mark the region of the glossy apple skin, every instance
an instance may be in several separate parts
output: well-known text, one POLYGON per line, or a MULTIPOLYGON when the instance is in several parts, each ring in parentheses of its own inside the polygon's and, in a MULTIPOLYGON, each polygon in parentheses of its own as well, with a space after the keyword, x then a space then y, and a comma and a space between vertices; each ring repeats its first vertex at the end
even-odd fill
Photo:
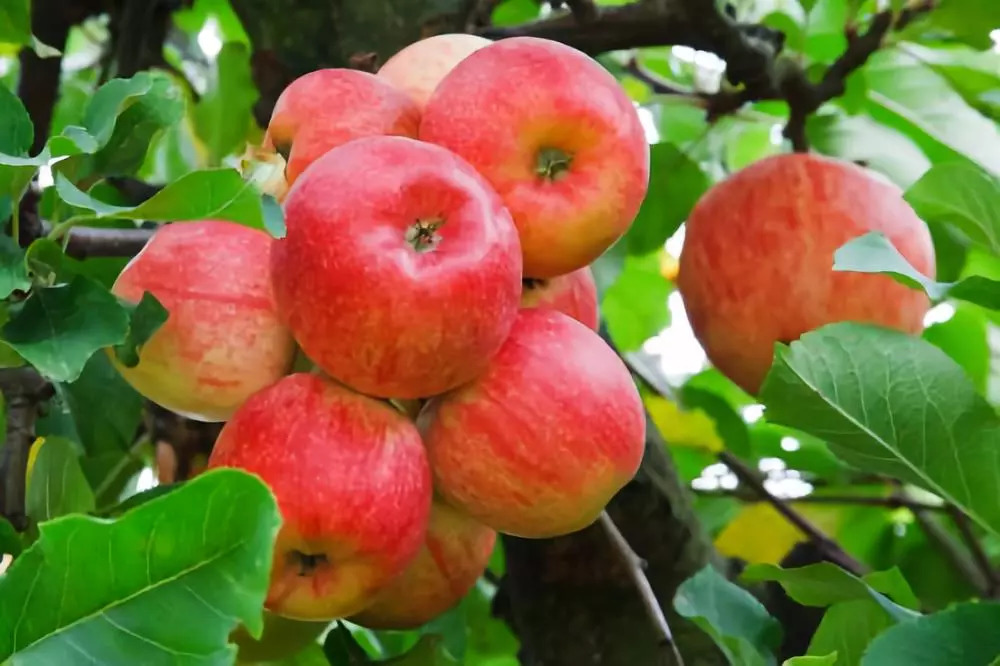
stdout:
POLYGON ((497 537, 496 531, 470 518, 441 500, 435 500, 432 506, 426 541, 416 558, 399 578, 381 593, 375 602, 359 614, 350 618, 352 622, 373 629, 411 629, 421 626, 452 608, 467 594, 488 565, 497 537))
POLYGON ((264 628, 260 639, 254 640, 241 624, 230 635, 230 641, 238 646, 237 664, 249 664, 263 662, 277 661, 298 653, 316 640, 329 624, 329 621, 300 621, 276 615, 265 610, 263 614, 264 628))
POLYGON ((760 160, 712 187, 695 206, 687 220, 685 240, 680 259, 678 285, 693 330, 713 365, 751 395, 756 394, 772 362, 774 343, 794 341, 807 331, 838 321, 868 322, 911 333, 921 332, 930 301, 921 291, 910 289, 883 275, 833 271, 834 253, 843 243, 868 232, 883 232, 914 267, 931 278, 935 273, 935 253, 928 229, 904 200, 898 187, 854 164, 812 154, 783 154, 760 160))
POLYGON ((373 74, 352 69, 328 68, 314 71, 299 77, 286 87, 277 100, 265 135, 264 144, 286 155, 287 163, 285 175, 289 187, 310 164, 330 149, 354 139, 367 136, 388 135, 415 137, 418 133, 420 110, 409 96, 373 74))
POLYGON ((400 137, 374 137, 354 141, 325 154, 296 182, 285 201, 286 237, 274 243, 272 271, 279 310, 306 354, 322 371, 363 393, 380 397, 419 398, 444 392, 479 375, 505 339, 518 309, 521 286, 521 260, 516 229, 498 197, 471 167, 443 148, 400 137), (418 252, 406 238, 418 221, 441 219, 435 247, 418 252))
POLYGON ((596 331, 599 326, 599 312, 597 288, 591 269, 587 266, 571 273, 546 280, 524 280, 522 287, 521 308, 540 307, 559 311, 570 316, 596 331))
POLYGON ((470 162, 498 191, 519 229, 524 258, 524 275, 533 278, 547 278, 569 273, 592 262, 626 232, 635 217, 647 189, 649 173, 649 149, 635 107, 613 77, 595 61, 569 46, 531 36, 502 39, 467 56, 443 79, 428 102, 421 123, 419 138, 448 148, 470 162), (554 148, 572 157, 568 168, 552 180, 536 172, 540 151, 554 148))
POLYGON ((427 448, 437 492, 459 510, 502 533, 529 538, 552 537, 576 531, 594 522, 609 500, 634 476, 644 452, 645 418, 638 391, 621 359, 595 332, 568 316, 550 309, 522 309, 506 342, 483 375, 450 393, 430 400, 417 419, 427 448))
POLYGON ((300 620, 325 620, 345 617, 361 610, 411 562, 423 542, 431 503, 431 482, 426 455, 415 424, 388 404, 361 395, 315 374, 294 374, 252 396, 224 427, 209 458, 209 468, 236 467, 260 476, 274 494, 284 522, 276 539, 271 580, 264 607, 277 614, 300 620), (295 554, 322 555, 327 560, 302 575, 302 559, 295 554))
POLYGON ((141 394, 167 409, 199 421, 224 421, 251 395, 289 372, 296 349, 291 334, 279 319, 270 281, 269 262, 272 238, 263 232, 225 221, 208 220, 164 225, 159 228, 141 252, 128 263, 114 283, 112 293, 136 304, 147 290, 168 310, 168 318, 140 350, 140 363, 134 368, 125 367, 109 352, 121 375, 141 394))
POLYGON ((491 40, 474 35, 461 33, 450 33, 431 36, 413 43, 402 49, 386 61, 378 71, 376 75, 409 95, 422 111, 426 103, 440 82, 459 62, 472 53, 492 43, 491 40))

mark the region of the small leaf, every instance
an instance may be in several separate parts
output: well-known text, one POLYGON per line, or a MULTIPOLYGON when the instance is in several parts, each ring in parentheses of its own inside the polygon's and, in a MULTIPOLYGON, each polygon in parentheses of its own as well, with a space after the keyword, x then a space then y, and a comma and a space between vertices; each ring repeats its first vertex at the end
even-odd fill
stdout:
POLYGON ((833 666, 838 663, 837 658, 839 652, 835 651, 822 656, 797 656, 784 661, 782 666, 833 666))
POLYGON ((727 580, 710 563, 680 585, 672 603, 679 614, 690 619, 709 635, 725 654, 731 663, 752 666, 774 663, 774 651, 781 642, 781 626, 750 593, 727 580))
POLYGON ((612 339, 618 349, 624 352, 637 350, 649 338, 661 331, 669 322, 669 312, 667 308, 667 300, 672 287, 660 273, 660 252, 655 252, 644 256, 628 256, 625 260, 623 271, 603 295, 601 303, 601 313, 607 324, 612 339))
POLYGON ((25 253, 14 241, 10 236, 0 234, 0 299, 6 298, 17 290, 27 290, 31 284, 25 265, 25 253))
POLYGON ((330 664, 341 666, 365 666, 374 662, 357 642, 351 633, 341 622, 337 622, 335 626, 328 632, 324 641, 323 650, 330 664))
POLYGON ((20 537, 12 525, 4 518, 0 516, 0 555, 5 554, 9 554, 16 557, 22 552, 23 545, 20 537))
POLYGON ((223 45, 214 62, 214 66, 209 75, 208 89, 195 106, 193 113, 194 128, 197 135, 207 146, 209 163, 215 165, 220 163, 223 157, 242 147, 252 120, 251 110, 259 96, 253 80, 250 65, 250 52, 248 46, 239 42, 228 42, 223 45))
POLYGON ((21 311, 2 328, 4 341, 52 381, 73 381, 79 376, 89 358, 99 349, 123 342, 128 330, 128 315, 115 298, 105 288, 89 278, 77 277, 71 283, 38 290, 27 299, 21 311))
POLYGON ((41 444, 33 465, 26 497, 26 513, 35 521, 39 523, 61 516, 74 513, 86 513, 94 510, 95 506, 94 494, 80 466, 77 450, 70 441, 56 437, 49 437, 41 444))
POLYGON ((971 602, 958 604, 948 609, 894 626, 884 632, 872 641, 861 662, 861 666, 895 666, 902 663, 908 666, 990 666, 1000 653, 1000 603, 982 603, 971 602))
POLYGON ((955 503, 987 528, 1000 533, 1000 488, 995 481, 1000 475, 1000 418, 970 382, 958 365, 938 348, 924 340, 881 327, 844 322, 829 325, 808 333, 788 347, 777 345, 773 365, 760 392, 769 421, 799 429, 828 441, 834 454, 847 463, 866 472, 886 474, 923 487, 955 503))
POLYGON ((115 355, 125 366, 131 368, 138 365, 141 348, 167 320, 169 311, 147 290, 142 296, 138 304, 122 303, 129 312, 129 326, 127 336, 123 343, 114 347, 115 355))
POLYGON ((904 197, 922 218, 930 222, 948 223, 958 229, 971 240, 989 249, 995 254, 1000 253, 1000 179, 968 162, 951 162, 934 166, 905 193, 904 197))
MULTIPOLYGON (((741 576, 742 580, 749 583, 765 581, 777 581, 791 598, 801 604, 809 606, 826 606, 839 602, 869 598, 877 602, 897 621, 905 621, 920 615, 892 601, 864 581, 828 561, 815 564, 796 568, 785 569, 769 564, 753 564, 747 567, 741 576)), ((907 586, 906 593, 906 602, 916 601, 907 586)))
MULTIPOLYGON (((33 124, 21 100, 5 86, 0 85, 0 116, 4 121, 0 128, 0 153, 5 153, 9 155, 22 155, 26 154, 32 143, 34 132, 33 124)), ((3 15, 0 9, 0 22, 3 15)))
POLYGON ((195 665, 232 663, 236 646, 226 644, 229 634, 241 621, 255 638, 262 630, 262 606, 268 585, 273 544, 281 520, 272 494, 258 478, 232 468, 203 473, 173 492, 142 505, 113 520, 72 515, 40 525, 40 539, 17 559, 0 582, 0 661, 21 664, 126 663, 195 665), (163 621, 163 609, 170 609, 170 621, 163 621))

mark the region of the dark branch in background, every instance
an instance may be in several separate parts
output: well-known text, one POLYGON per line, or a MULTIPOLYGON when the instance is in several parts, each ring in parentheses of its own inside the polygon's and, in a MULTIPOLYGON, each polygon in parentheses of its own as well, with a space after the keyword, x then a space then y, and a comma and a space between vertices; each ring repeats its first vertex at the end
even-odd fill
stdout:
POLYGON ((984 579, 985 587, 983 591, 984 596, 994 598, 1000 594, 1000 577, 990 561, 980 540, 974 532, 969 517, 954 505, 948 505, 947 510, 970 552, 984 579))
POLYGON ((672 654, 676 666, 684 666, 684 660, 674 639, 667 620, 650 583, 645 574, 646 562, 635 553, 605 510, 600 515, 599 520, 602 527, 615 548, 634 583, 649 617, 660 636, 661 646, 672 654))
MULTIPOLYGON (((939 512, 948 511, 948 506, 928 503, 896 496, 831 495, 811 494, 805 496, 788 499, 789 503, 833 504, 846 505, 860 505, 893 509, 906 508, 912 510, 939 512)), ((705 497, 733 498, 745 502, 755 502, 761 500, 758 494, 739 490, 729 491, 707 490, 694 490, 696 494, 705 497)))
POLYGON ((3 485, 0 494, 0 512, 17 530, 22 531, 28 526, 25 508, 26 469, 30 447, 35 438, 34 429, 40 403, 51 396, 52 387, 36 370, 26 367, 0 370, 0 386, 6 405, 6 431, 4 444, 0 449, 0 481, 3 485))
POLYGON ((599 11, 593 0, 548 0, 553 9, 558 9, 564 6, 569 9, 575 19, 579 22, 584 22, 591 21, 597 18, 599 11))
POLYGON ((918 510, 913 512, 917 522, 929 541, 936 545, 943 554, 968 583, 972 586, 978 595, 985 596, 988 588, 988 583, 984 578, 982 572, 968 553, 944 526, 938 521, 937 517, 924 510, 918 510))

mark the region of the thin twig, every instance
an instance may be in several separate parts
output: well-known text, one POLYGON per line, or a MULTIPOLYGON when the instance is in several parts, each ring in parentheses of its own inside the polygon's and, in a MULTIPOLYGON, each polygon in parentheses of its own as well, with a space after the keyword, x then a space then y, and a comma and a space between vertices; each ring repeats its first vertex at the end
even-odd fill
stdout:
POLYGON ((644 572, 646 565, 645 561, 636 554, 605 510, 600 514, 599 521, 619 555, 639 594, 650 620, 660 636, 660 644, 671 651, 676 666, 684 666, 683 658, 674 639, 667 620, 650 583, 644 572))
POLYGON ((996 596, 1000 590, 1000 578, 997 571, 993 566, 980 541, 974 532, 968 516, 960 509, 954 505, 948 504, 947 511, 959 531, 962 538, 972 555, 973 559, 980 570, 985 580, 985 588, 984 595, 991 598, 996 596))
MULTIPOLYGON (((835 495, 812 494, 786 499, 790 503, 841 504, 846 505, 860 505, 878 507, 889 509, 906 508, 912 510, 935 511, 947 511, 946 505, 938 505, 900 497, 891 496, 835 495)), ((760 497, 752 493, 737 490, 733 491, 703 490, 693 489, 696 494, 707 497, 728 497, 743 501, 759 501, 760 497)))
POLYGON ((988 585, 980 569, 959 542, 928 512, 921 510, 916 510, 914 515, 922 530, 930 542, 934 543, 947 559, 951 561, 956 570, 969 582, 979 595, 986 596, 988 585))

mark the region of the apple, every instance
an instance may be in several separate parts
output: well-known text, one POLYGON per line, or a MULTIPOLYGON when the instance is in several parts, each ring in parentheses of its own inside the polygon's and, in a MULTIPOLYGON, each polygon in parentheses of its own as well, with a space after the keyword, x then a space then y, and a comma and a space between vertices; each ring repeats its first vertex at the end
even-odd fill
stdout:
POLYGON ((419 139, 446 147, 468 161, 494 186, 512 215, 521 237, 524 276, 535 278, 549 278, 571 272, 592 262, 625 233, 634 219, 647 190, 649 171, 649 148, 635 107, 611 74, 585 54, 561 43, 530 37, 514 37, 497 41, 469 55, 444 77, 428 102, 420 126, 419 139))
POLYGON ((587 266, 568 274, 545 280, 529 278, 524 279, 521 303, 521 307, 544 307, 559 311, 572 317, 596 331, 599 326, 599 313, 597 289, 591 269, 587 266))
POLYGON ((470 518, 441 500, 435 500, 432 506, 425 544, 415 559, 398 579, 379 594, 375 602, 360 613, 350 618, 353 623, 372 629, 411 629, 423 625, 455 606, 469 591, 488 565, 496 540, 496 531, 470 518))
POLYGON ((122 299, 136 304, 148 291, 169 311, 167 320, 140 349, 138 366, 126 367, 109 351, 110 358, 126 381, 142 395, 165 408, 189 418, 205 421, 224 421, 252 394, 289 373, 296 348, 290 332, 280 321, 270 282, 269 266, 272 238, 267 233, 229 222, 208 220, 162 225, 138 255, 129 262, 113 284, 112 292, 122 299))
POLYGON ((521 288, 521 258, 516 229, 498 196, 468 164, 444 148, 401 137, 371 137, 356 140, 331 150, 314 163, 292 187, 284 204, 287 236, 275 243, 272 254, 272 274, 279 311, 307 356, 325 373, 360 392, 377 397, 415 399, 444 392, 479 375, 507 336, 518 308, 521 288))
POLYGON ((527 538, 552 537, 576 531, 594 522, 609 501, 636 473, 644 451, 645 417, 639 394, 630 374, 617 354, 593 331, 571 317, 553 310, 533 308, 520 311, 509 337, 482 376, 448 393, 429 400, 416 421, 423 435, 437 492, 448 502, 471 517, 500 532, 527 538))
POLYGON ((287 618, 265 611, 263 613, 263 632, 259 639, 252 638, 243 625, 239 625, 230 635, 229 641, 238 645, 237 664, 277 661, 298 653, 316 640, 329 625, 329 621, 304 621, 287 618))
POLYGON ((420 110, 408 95, 372 74, 352 69, 328 68, 314 71, 297 78, 284 89, 276 101, 264 139, 264 146, 275 150, 285 156, 287 162, 285 176, 289 187, 309 165, 330 149, 360 137, 381 135, 416 136, 419 126, 420 110))
POLYGON ((934 249, 928 229, 903 198, 898 187, 854 164, 812 154, 782 154, 760 160, 716 184, 698 201, 687 220, 677 282, 694 333, 715 367, 751 395, 756 394, 772 363, 774 344, 791 342, 810 330, 838 321, 864 322, 918 334, 930 302, 923 292, 908 288, 883 275, 833 271, 834 253, 844 243, 868 232, 882 232, 914 267, 932 279, 936 273, 934 249))
POLYGON ((425 451, 415 424, 387 403, 363 396, 315 374, 300 373, 288 376, 251 397, 224 426, 209 458, 209 468, 234 467, 258 475, 274 494, 283 522, 275 541, 271 579, 264 606, 273 613, 300 620, 328 620, 358 613, 412 561, 423 543, 431 504, 431 481, 425 451))
POLYGON ((383 64, 376 75, 410 96, 421 110, 426 106, 427 101, 441 80, 463 59, 477 50, 492 43, 489 39, 469 34, 451 33, 431 36, 413 43, 402 49, 383 64))

